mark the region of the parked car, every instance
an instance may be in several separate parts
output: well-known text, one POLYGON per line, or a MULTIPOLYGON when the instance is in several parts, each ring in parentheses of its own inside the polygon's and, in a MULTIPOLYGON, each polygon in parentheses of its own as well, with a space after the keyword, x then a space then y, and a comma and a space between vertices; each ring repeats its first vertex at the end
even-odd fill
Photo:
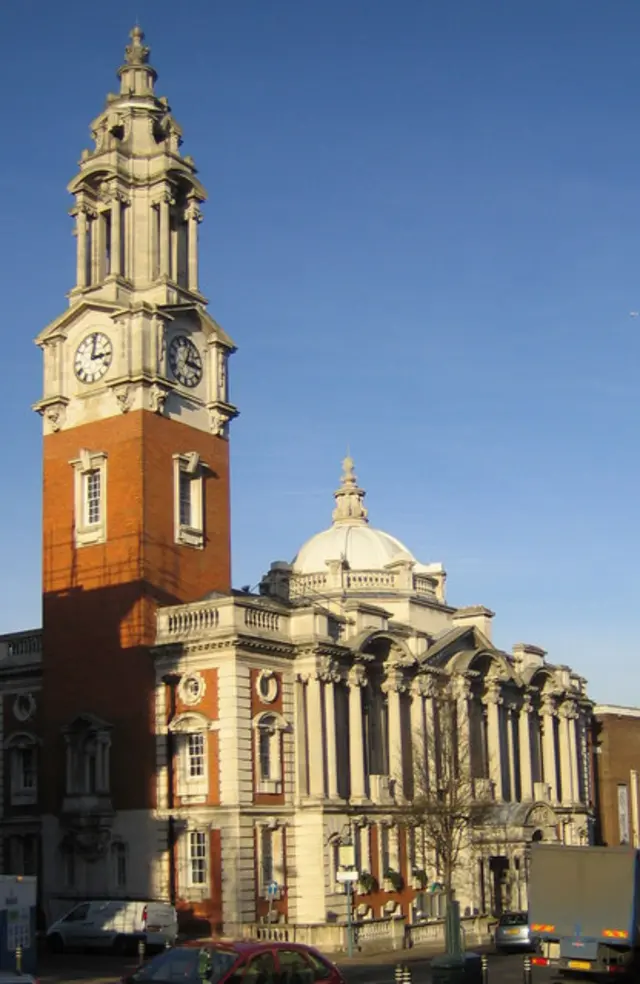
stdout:
POLYGON ((123 984, 200 984, 203 980, 210 984, 314 984, 319 981, 328 984, 346 984, 337 967, 314 948, 306 945, 283 942, 226 942, 193 942, 169 949, 142 965, 133 973, 123 979, 123 984))
POLYGON ((527 912, 505 912, 500 917, 495 932, 494 942, 496 950, 504 953, 516 950, 528 950, 533 951, 535 947, 535 942, 532 937, 527 912))
POLYGON ((90 901, 79 904, 50 926, 46 935, 47 946, 55 953, 70 949, 111 949, 118 953, 134 949, 137 942, 144 939, 147 948, 170 946, 175 943, 178 932, 178 922, 175 907, 163 902, 114 900, 108 901, 90 901))

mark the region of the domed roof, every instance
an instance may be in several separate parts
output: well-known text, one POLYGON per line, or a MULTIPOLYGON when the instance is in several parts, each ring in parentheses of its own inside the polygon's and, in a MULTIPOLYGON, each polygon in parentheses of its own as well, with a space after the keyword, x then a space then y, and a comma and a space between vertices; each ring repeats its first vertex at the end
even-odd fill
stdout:
POLYGON ((342 560, 353 570, 381 570, 394 561, 408 561, 416 564, 416 559, 402 542, 385 532, 368 525, 367 511, 363 504, 365 492, 358 487, 352 459, 348 457, 343 461, 343 472, 340 488, 335 492, 336 506, 333 515, 333 526, 313 536, 301 547, 292 563, 293 571, 302 574, 325 572, 329 561, 342 560))

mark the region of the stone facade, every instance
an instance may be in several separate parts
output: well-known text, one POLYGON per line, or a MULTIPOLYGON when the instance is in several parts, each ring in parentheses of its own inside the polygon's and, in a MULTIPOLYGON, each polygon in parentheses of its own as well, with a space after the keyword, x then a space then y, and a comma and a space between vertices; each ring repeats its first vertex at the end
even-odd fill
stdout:
POLYGON ((594 709, 592 738, 594 799, 596 808, 596 836, 598 843, 611 846, 630 844, 637 848, 640 844, 640 709, 608 705, 596 705, 594 709))
MULTIPOLYGON (((457 867, 456 888, 464 913, 473 914, 526 904, 527 851, 532 840, 559 840, 576 845, 590 843, 592 822, 588 737, 591 709, 583 680, 566 667, 551 665, 538 647, 517 644, 511 653, 501 652, 491 641, 491 612, 484 607, 456 608, 446 603, 442 565, 420 565, 397 539, 370 527, 350 460, 346 460, 332 527, 305 544, 292 564, 276 563, 262 582, 260 594, 215 595, 196 604, 159 609, 156 656, 159 764, 167 760, 167 708, 174 686, 198 690, 195 680, 218 674, 218 717, 205 715, 189 727, 219 739, 219 786, 197 805, 173 799, 165 781, 158 795, 158 815, 174 825, 184 867, 177 894, 205 917, 211 904, 193 884, 189 844, 194 829, 222 831, 222 923, 228 931, 263 918, 310 924, 346 918, 346 897, 336 878, 340 844, 348 833, 355 842, 356 864, 362 875, 353 899, 358 918, 415 917, 426 903, 430 915, 438 915, 439 893, 426 898, 421 889, 442 882, 437 860, 421 843, 420 830, 406 820, 416 785, 415 763, 432 745, 443 700, 456 700, 458 735, 468 735, 469 765, 478 798, 491 803, 487 819, 457 867), (269 910, 267 887, 276 882, 278 895, 269 910), (339 544, 342 556, 330 556, 339 544)), ((435 779, 436 762, 427 763, 435 779)))

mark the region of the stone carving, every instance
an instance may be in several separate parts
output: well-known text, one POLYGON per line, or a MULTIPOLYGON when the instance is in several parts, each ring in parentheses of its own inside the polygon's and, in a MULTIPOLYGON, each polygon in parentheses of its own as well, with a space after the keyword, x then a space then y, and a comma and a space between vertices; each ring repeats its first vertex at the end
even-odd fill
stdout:
POLYGON ((359 663, 355 663, 348 672, 348 683, 350 687, 362 687, 366 686, 367 680, 365 668, 359 663))
POLYGON ((545 806, 540 805, 534 807, 529 813, 527 817, 527 823, 531 826, 550 826, 553 822, 554 819, 550 811, 545 806))
POLYGON ((541 696, 541 714, 549 716, 553 716, 557 713, 555 700, 553 695, 548 693, 543 693, 541 696))
POLYGON ((522 696, 521 705, 521 711, 527 714, 531 714, 534 710, 531 694, 525 692, 522 696))
POLYGON ((566 699, 560 706, 558 710, 559 717, 569 720, 576 720, 579 716, 576 702, 570 699, 566 699))
POLYGON ((452 694, 453 697, 458 700, 468 701, 472 697, 471 687, 471 683, 467 678, 460 676, 453 679, 451 684, 452 694))
POLYGON ((150 391, 150 403, 152 411, 162 415, 168 394, 168 391, 157 384, 152 384, 150 391))
POLYGON ((122 413, 127 413, 131 408, 133 400, 133 388, 127 384, 124 384, 114 390, 115 395, 119 408, 122 413))
POLYGON ((139 66, 147 64, 150 52, 150 48, 143 44, 144 40, 144 34, 140 27, 136 25, 130 33, 131 44, 126 47, 125 52, 125 58, 126 64, 133 66, 139 66))
POLYGON ((501 694, 501 683, 497 680, 488 680, 486 684, 485 692, 482 699, 482 703, 486 705, 499 705, 503 703, 503 698, 501 694))
POLYGON ((45 409, 45 417, 53 431, 58 432, 64 424, 66 412, 66 407, 62 404, 53 404, 45 409))
POLYGON ((322 656, 317 659, 316 672, 317 677, 321 682, 330 683, 340 683, 341 677, 337 663, 328 656, 322 656))
POLYGON ((218 385, 219 399, 226 402, 227 388, 227 374, 226 357, 222 351, 219 351, 218 364, 218 385))
POLYGON ((388 668, 386 676, 381 685, 381 689, 383 693, 405 693, 408 689, 403 676, 402 671, 394 667, 388 668))
POLYGON ((210 412, 210 426, 211 432, 214 436, 225 437, 227 436, 227 431, 228 419, 224 413, 217 408, 213 408, 210 412))

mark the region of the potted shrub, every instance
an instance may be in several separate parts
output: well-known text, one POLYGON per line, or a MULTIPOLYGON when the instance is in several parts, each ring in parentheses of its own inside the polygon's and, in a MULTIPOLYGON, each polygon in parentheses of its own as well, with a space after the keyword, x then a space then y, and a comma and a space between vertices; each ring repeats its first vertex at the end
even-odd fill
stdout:
POLYGON ((420 891, 424 891, 427 887, 428 881, 427 875, 424 869, 414 868, 412 874, 413 888, 420 891))
POLYGON ((377 883, 375 878, 370 872, 364 871, 359 874, 358 886, 362 895, 368 895, 377 890, 377 883))
POLYGON ((385 873, 385 887, 387 891, 400 892, 404 886, 402 875, 397 871, 393 869, 388 869, 385 873))

